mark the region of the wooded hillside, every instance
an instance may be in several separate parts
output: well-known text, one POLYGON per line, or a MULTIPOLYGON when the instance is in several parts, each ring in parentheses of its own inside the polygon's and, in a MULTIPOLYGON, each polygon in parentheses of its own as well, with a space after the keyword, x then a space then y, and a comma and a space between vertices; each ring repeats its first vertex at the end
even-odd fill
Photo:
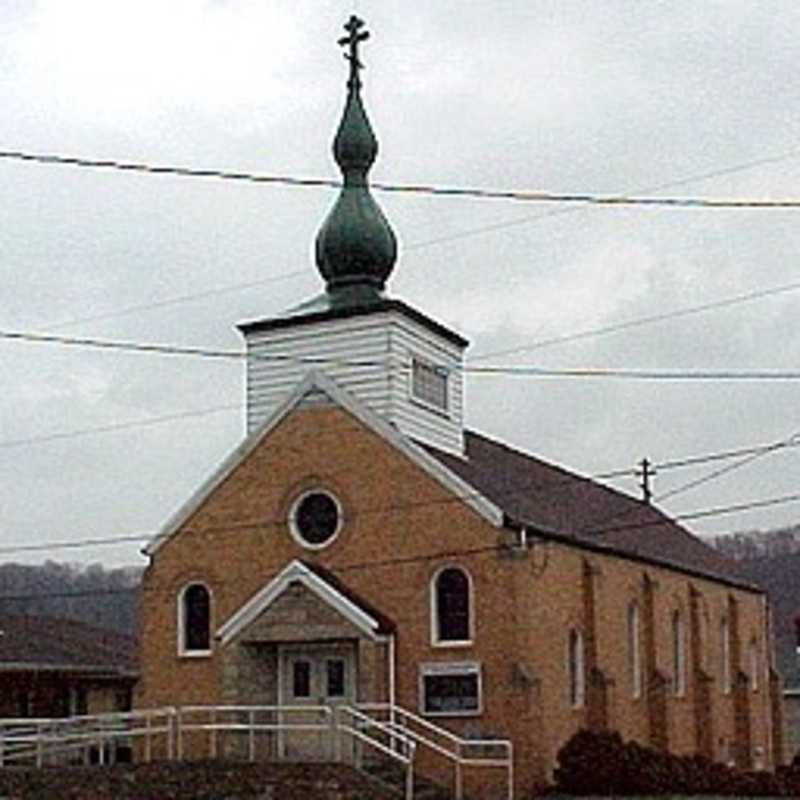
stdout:
POLYGON ((75 619, 97 627, 132 635, 136 635, 136 607, 142 568, 129 567, 106 570, 101 564, 83 565, 65 564, 48 561, 41 565, 27 565, 8 563, 0 565, 0 613, 15 615, 37 615, 75 619))

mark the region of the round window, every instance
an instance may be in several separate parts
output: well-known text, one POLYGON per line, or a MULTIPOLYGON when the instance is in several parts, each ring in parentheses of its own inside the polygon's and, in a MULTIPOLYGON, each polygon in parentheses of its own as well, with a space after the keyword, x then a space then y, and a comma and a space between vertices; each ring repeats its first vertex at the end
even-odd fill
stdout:
POLYGON ((342 518, 339 502, 331 495, 322 491, 311 491, 301 496, 294 504, 290 518, 291 527, 293 532, 301 541, 305 545, 311 547, 321 547, 329 543, 336 535, 340 529, 342 518))

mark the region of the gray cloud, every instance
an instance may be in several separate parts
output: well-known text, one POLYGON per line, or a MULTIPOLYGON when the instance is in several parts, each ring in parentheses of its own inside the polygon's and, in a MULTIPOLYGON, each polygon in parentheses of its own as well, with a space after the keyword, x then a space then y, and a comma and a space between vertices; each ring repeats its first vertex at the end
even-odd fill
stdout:
MULTIPOLYGON (((757 197, 795 195, 800 175, 794 47, 800 33, 800 12, 795 3, 726 3, 444 2, 421 4, 360 3, 373 35, 365 50, 367 107, 382 144, 376 180, 563 191, 631 192, 785 153, 783 160, 681 186, 665 193, 757 197)), ((340 1, 286 3, 117 3, 113 19, 100 1, 3 4, 0 98, 4 111, 3 148, 304 175, 336 176, 329 148, 344 98, 344 66, 334 42, 353 4, 340 1)), ((57 330, 118 339, 237 348, 236 321, 274 314, 319 290, 310 246, 335 193, 0 162, 0 273, 4 279, 0 329, 47 330, 70 320, 103 317, 57 330), (166 306, 163 300, 256 281, 263 285, 166 306), (151 309, 109 318, 109 312, 150 303, 151 309), (267 282, 301 269, 301 277, 267 282)), ((403 246, 391 291, 468 335, 478 354, 797 281, 798 212, 564 209, 502 202, 380 195, 403 246)), ((778 439, 799 429, 796 384, 668 384, 474 377, 468 380, 469 424, 585 473, 718 450, 778 439)), ((164 425, 0 450, 0 526, 5 544, 123 534, 156 528, 242 436, 241 412, 231 411, 164 425)), ((104 354, 39 345, 0 343, 0 442, 240 402, 242 368, 184 359, 104 354)), ((800 352, 796 322, 798 292, 700 315, 503 358, 502 363, 656 368, 794 369, 800 352)), ((672 514, 793 492, 795 450, 765 458, 664 504, 672 514)), ((700 532, 785 524, 798 518, 796 505, 695 523, 700 532)), ((136 547, 70 552, 65 557, 135 559, 136 547)), ((705 473, 699 470, 657 476, 657 494, 705 473)), ((617 485, 636 492, 633 478, 617 485)))

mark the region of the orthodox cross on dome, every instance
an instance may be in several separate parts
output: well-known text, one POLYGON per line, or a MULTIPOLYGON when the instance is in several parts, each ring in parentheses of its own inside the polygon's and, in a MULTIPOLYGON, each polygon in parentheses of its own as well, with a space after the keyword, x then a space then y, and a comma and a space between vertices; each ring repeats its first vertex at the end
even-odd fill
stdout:
POLYGON ((362 20, 353 14, 344 26, 348 34, 337 41, 346 48, 345 56, 350 68, 344 112, 333 142, 334 157, 343 177, 340 194, 318 233, 315 244, 315 262, 326 284, 326 291, 331 306, 340 308, 370 305, 381 301, 386 282, 397 258, 397 242, 391 227, 369 191, 368 173, 378 153, 378 145, 361 98, 359 70, 363 68, 359 58, 359 45, 369 37, 362 20))
POLYGON ((349 48, 349 52, 343 54, 345 58, 350 62, 350 74, 348 83, 348 87, 354 89, 360 87, 360 81, 358 71, 364 67, 359 58, 359 44, 369 38, 369 31, 360 31, 366 23, 355 15, 352 15, 346 24, 343 26, 349 35, 340 38, 337 43, 341 46, 349 48))

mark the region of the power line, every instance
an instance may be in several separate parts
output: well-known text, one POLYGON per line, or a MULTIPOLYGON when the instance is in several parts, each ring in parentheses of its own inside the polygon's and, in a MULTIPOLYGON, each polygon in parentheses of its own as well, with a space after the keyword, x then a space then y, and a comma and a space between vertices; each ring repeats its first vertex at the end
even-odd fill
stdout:
POLYGON ((718 300, 703 304, 625 321, 609 325, 557 336, 512 348, 471 356, 470 361, 481 360, 544 348, 554 345, 618 332, 669 320, 728 307, 743 303, 800 289, 800 281, 718 300))
MULTIPOLYGON (((642 194, 672 189, 689 184, 748 170, 754 167, 777 163, 796 158, 800 155, 800 150, 795 150, 761 158, 654 185, 634 190, 631 193, 642 194)), ((430 239, 405 247, 405 250, 446 243, 457 240, 494 232, 547 219, 561 215, 574 213, 580 209, 572 207, 568 208, 553 209, 543 213, 516 218, 430 239)))
MULTIPOLYGON (((641 506, 633 504, 629 510, 601 521, 583 526, 579 532, 598 534, 616 531, 665 525, 674 522, 725 515, 800 501, 800 493, 781 496, 725 506, 719 506, 682 513, 671 517, 659 515, 658 520, 610 525, 615 520, 640 510, 641 506)), ((8 545, 0 548, 2 555, 104 546, 157 541, 161 533, 144 532, 114 536, 28 545, 8 545)), ((196 535, 216 535, 237 532, 247 528, 255 529, 282 526, 287 523, 284 518, 245 521, 241 520, 199 528, 186 528, 196 535)), ((358 517, 374 514, 382 515, 393 512, 404 512, 410 509, 465 501, 480 494, 476 492, 429 501, 417 501, 373 508, 360 511, 358 517)), ((423 556, 401 557, 400 560, 430 560, 434 555, 423 556)), ((393 559, 385 562, 365 562, 365 566, 375 563, 395 563, 393 559)))
POLYGON ((661 462, 654 465, 655 469, 666 470, 690 466, 747 455, 755 453, 760 453, 766 450, 775 450, 800 446, 800 442, 795 435, 788 440, 781 440, 776 442, 708 454, 661 462))
MULTIPOLYGON (((800 282, 795 282, 726 298, 716 301, 625 321, 609 325, 557 336, 511 348, 470 356, 470 362, 535 350, 563 343, 604 335, 728 307, 763 298, 782 294, 800 289, 800 282)), ((232 285, 204 292, 181 296, 151 303, 132 306, 116 311, 80 318, 75 318, 56 324, 53 328, 66 327, 89 322, 93 322, 162 307, 183 303, 301 276, 306 274, 306 269, 293 272, 260 281, 232 285)))
POLYGON ((644 381, 791 381, 800 380, 800 370, 665 370, 613 368, 564 368, 558 369, 529 366, 488 366, 486 367, 465 367, 464 372, 477 375, 498 375, 524 377, 618 379, 644 381))
MULTIPOLYGON (((706 518, 745 512, 752 510, 797 502, 800 502, 800 492, 761 500, 755 500, 737 504, 709 508, 683 513, 669 518, 674 521, 688 521, 696 519, 706 518)), ((664 524, 664 520, 654 521, 640 522, 610 527, 592 528, 593 533, 606 533, 629 529, 637 529, 649 527, 656 527, 664 524)))
MULTIPOLYGON (((559 369, 530 366, 466 366, 460 368, 464 373, 479 375, 502 375, 522 377, 615 379, 677 381, 791 381, 800 380, 800 370, 698 370, 603 368, 563 368, 559 369)), ((0 339, 78 347, 177 356, 187 356, 221 360, 240 360, 245 359, 323 365, 335 364, 354 367, 366 367, 387 366, 386 361, 338 359, 293 356, 286 354, 248 354, 240 351, 211 349, 199 347, 131 342, 16 331, 0 331, 0 339)), ((408 364, 397 364, 396 369, 410 369, 408 364)))
MULTIPOLYGON (((196 409, 178 413, 70 431, 57 432, 40 436, 0 441, 0 449, 14 448, 77 438, 83 436, 117 432, 207 416, 211 414, 241 409, 237 403, 203 409, 196 409)), ((800 441, 796 436, 786 440, 782 440, 730 450, 720 451, 663 461, 652 465, 654 470, 663 471, 694 466, 751 455, 759 456, 765 453, 792 447, 800 446, 800 441)), ((582 480, 600 481, 636 475, 636 467, 627 467, 600 472, 587 476, 578 476, 582 480)), ((317 442, 324 434, 338 434, 342 432, 362 430, 359 426, 351 424, 325 425, 325 429, 307 437, 317 442)), ((527 486, 526 490, 557 490, 560 484, 571 485, 576 478, 570 477, 538 486, 527 486)), ((298 452, 297 436, 291 445, 271 445, 270 452, 279 450, 298 452)), ((705 483, 717 474, 699 479, 705 483)), ((681 487, 679 491, 688 490, 688 486, 681 487)), ((670 494, 661 496, 659 500, 663 499, 670 494)), ((515 495, 520 490, 514 490, 515 495)))
MULTIPOLYGON (((707 475, 689 482, 656 497, 655 501, 659 503, 665 499, 690 490, 738 469, 750 463, 755 460, 785 447, 793 446, 800 443, 800 431, 797 431, 784 439, 752 450, 743 458, 733 464, 713 471, 707 475)), ((629 509, 609 515, 602 524, 629 516, 637 510, 635 506, 629 509)), ((581 533, 592 529, 595 533, 607 531, 602 529, 598 530, 594 525, 581 527, 581 533)), ((688 517, 683 516, 674 519, 686 519, 699 518, 694 516, 688 517)), ((713 516, 704 512, 697 516, 713 516)), ((775 505, 770 500, 763 505, 775 505)), ((617 530, 616 527, 609 530, 617 530)))
MULTIPOLYGON (((400 556, 388 559, 377 559, 349 564, 333 565, 329 567, 335 573, 402 564, 422 563, 444 558, 464 557, 502 551, 508 547, 503 544, 493 544, 480 547, 459 549, 411 556, 400 556)), ((790 503, 800 502, 800 493, 786 495, 725 506, 720 506, 688 512, 674 516, 671 521, 685 521, 744 512, 757 509, 790 503)), ((88 597, 118 594, 128 594, 140 591, 169 591, 166 587, 140 586, 116 589, 79 590, 72 592, 65 592, 24 595, 0 595, 0 601, 16 601, 58 598, 88 597)), ((637 530, 660 526, 670 521, 665 519, 657 519, 591 529, 597 534, 609 533, 627 530, 637 530)), ((91 540, 96 543, 110 543, 119 541, 123 538, 118 536, 116 540, 91 540)), ((142 535, 124 538, 142 542, 142 535)), ((18 552, 33 546, 23 546, 13 549, 18 552)), ((12 548, 3 548, 0 552, 5 552, 12 548)), ((580 546, 581 540, 576 539, 575 543, 580 546)), ((77 547, 81 543, 72 543, 77 547)))
MULTIPOLYGON (((103 320, 206 298, 308 275, 307 270, 297 270, 266 279, 234 284, 198 293, 174 297, 86 317, 70 319, 52 326, 56 328, 103 320)), ((534 222, 565 214, 575 213, 578 209, 574 208, 554 209, 543 213, 470 229, 431 239, 405 244, 403 250, 410 251, 534 222)), ((791 151, 786 153, 754 160, 639 189, 635 193, 646 193, 665 190, 750 169, 756 166, 780 162, 797 157, 800 151, 791 151)), ((619 330, 669 318, 670 314, 622 324, 619 330)), ((472 358, 480 359, 518 351, 513 349, 493 354, 480 355, 472 358)), ((697 312, 715 307, 715 303, 695 308, 697 312)), ((691 308, 676 313, 676 317, 695 312, 691 308)), ((583 338, 586 333, 565 337, 563 342, 574 338, 583 338)), ((608 330, 600 329, 596 333, 612 332, 618 328, 612 326, 608 330)), ((729 302, 722 301, 722 305, 733 304, 735 299, 729 302)), ((778 293, 767 290, 764 294, 778 293)), ((559 338, 553 343, 563 341, 559 338)), ((750 299, 746 295, 741 299, 750 299)))
MULTIPOLYGON (((370 184, 372 189, 383 192, 522 202, 588 205, 610 207, 663 207, 681 209, 788 209, 800 208, 800 199, 714 198, 684 197, 649 197, 584 193, 560 193, 545 191, 496 190, 471 187, 446 187, 422 184, 415 185, 374 182, 370 184)), ((340 188, 342 182, 326 179, 197 168, 122 161, 111 159, 96 159, 54 154, 43 154, 6 150, 0 152, 0 159, 88 168, 182 177, 207 178, 251 183, 305 187, 340 188)))
POLYGON ((219 295, 270 284, 307 275, 309 270, 296 270, 284 274, 260 280, 225 286, 201 292, 154 301, 149 303, 130 306, 120 309, 90 316, 73 318, 51 325, 55 329, 104 320, 164 307, 215 297, 219 295))
POLYGON ((0 440, 0 449, 20 447, 49 442, 77 438, 82 436, 100 434, 150 426, 192 418, 200 417, 222 412, 240 409, 240 404, 231 404, 198 410, 193 410, 139 420, 111 424, 71 431, 46 434, 41 436, 7 440, 0 440))
POLYGON ((289 362, 312 365, 338 365, 354 367, 375 367, 386 366, 386 361, 370 360, 333 359, 314 357, 300 357, 287 354, 274 354, 270 355, 244 352, 239 350, 226 350, 192 346, 146 343, 130 341, 122 341, 52 334, 17 331, 0 331, 0 339, 15 341, 114 351, 120 351, 175 356, 184 356, 220 360, 239 361, 248 359, 259 361, 289 362))
POLYGON ((661 494, 658 498, 659 502, 665 499, 690 490, 737 470, 767 455, 787 447, 795 446, 800 443, 800 431, 784 440, 755 450, 734 463, 717 469, 702 477, 671 490, 661 494))
POLYGON ((101 169, 157 175, 168 175, 180 177, 211 178, 240 182, 311 187, 339 188, 342 183, 329 179, 305 178, 287 176, 266 175, 248 172, 195 168, 171 165, 156 165, 143 162, 131 162, 112 159, 97 159, 71 156, 60 154, 46 154, 5 150, 0 152, 0 159, 54 165, 71 166, 80 168, 101 169))
POLYGON ((31 545, 12 545, 0 547, 0 555, 34 552, 45 552, 55 550, 64 550, 79 549, 91 547, 114 545, 135 542, 139 543, 148 541, 155 536, 151 533, 143 533, 139 534, 131 534, 109 537, 56 542, 31 545))
POLYGON ((215 350, 208 348, 140 343, 136 342, 115 341, 84 337, 74 337, 63 335, 13 331, 0 331, 0 339, 36 343, 58 344, 64 346, 147 353, 155 353, 163 355, 195 356, 214 359, 240 360, 246 355, 240 351, 224 350, 215 350))

